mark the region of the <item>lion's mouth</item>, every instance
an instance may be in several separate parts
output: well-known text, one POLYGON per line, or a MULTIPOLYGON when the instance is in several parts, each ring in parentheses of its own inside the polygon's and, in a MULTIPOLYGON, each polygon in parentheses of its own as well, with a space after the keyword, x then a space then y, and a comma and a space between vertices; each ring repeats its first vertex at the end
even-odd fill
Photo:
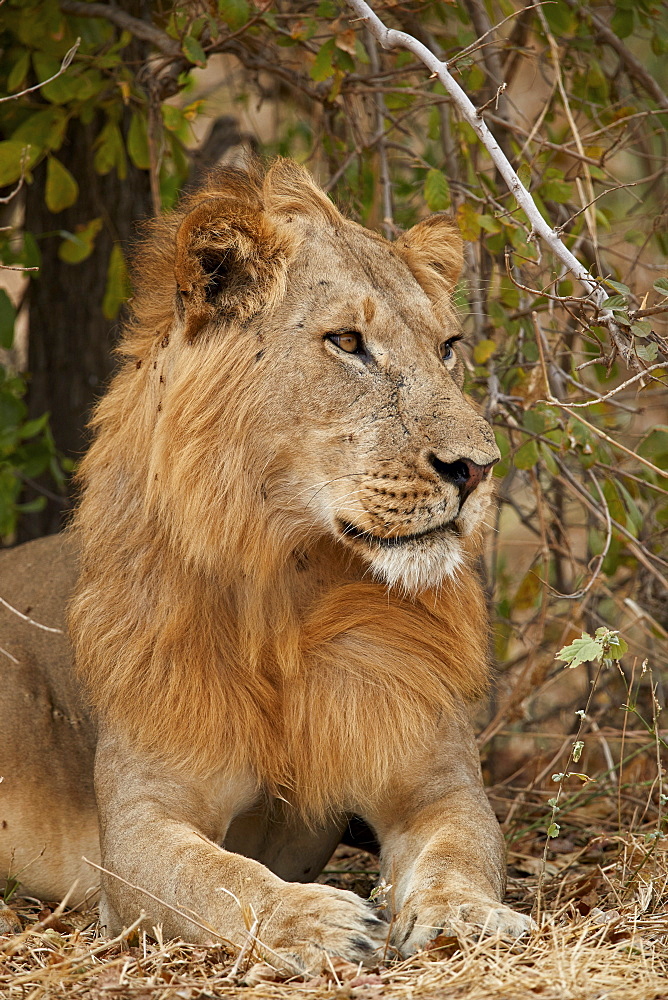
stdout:
POLYGON ((338 523, 342 533, 346 539, 353 539, 368 545, 383 549, 395 548, 439 536, 446 533, 459 534, 458 528, 454 522, 444 523, 417 533, 398 536, 378 536, 367 530, 363 530, 347 522, 339 520, 338 523))

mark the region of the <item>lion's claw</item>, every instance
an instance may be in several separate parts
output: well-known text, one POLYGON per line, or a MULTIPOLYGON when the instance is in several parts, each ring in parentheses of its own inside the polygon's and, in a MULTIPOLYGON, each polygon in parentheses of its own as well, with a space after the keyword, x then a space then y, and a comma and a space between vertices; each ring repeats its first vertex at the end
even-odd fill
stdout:
POLYGON ((283 888, 279 905, 259 933, 260 941, 268 946, 267 961, 273 965, 272 956, 284 956, 287 962, 305 972, 316 976, 328 965, 327 956, 343 958, 351 962, 368 966, 375 964, 379 950, 385 946, 389 925, 370 913, 367 902, 351 892, 317 884, 301 885, 292 884, 283 888))
POLYGON ((529 916, 518 912, 496 901, 475 896, 471 899, 437 903, 424 901, 421 905, 419 900, 407 904, 399 915, 392 936, 392 942, 405 958, 424 948, 434 938, 443 933, 454 936, 471 931, 488 935, 497 935, 514 940, 536 929, 536 924, 529 916))

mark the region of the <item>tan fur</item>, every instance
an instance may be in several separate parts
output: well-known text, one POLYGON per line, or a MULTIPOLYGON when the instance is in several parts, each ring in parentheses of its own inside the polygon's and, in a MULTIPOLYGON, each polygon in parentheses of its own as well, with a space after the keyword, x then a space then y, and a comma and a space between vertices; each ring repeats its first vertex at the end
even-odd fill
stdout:
MULTIPOLYGON (((241 266, 252 260, 250 296, 233 281, 229 295, 241 306, 223 304, 224 318, 240 330, 264 296, 267 310, 284 295, 285 271, 280 268, 300 244, 280 220, 283 213, 299 210, 317 222, 345 223, 328 200, 293 165, 281 165, 268 176, 265 194, 274 213, 260 212, 259 181, 227 174, 212 178, 210 189, 187 202, 180 218, 162 224, 168 233, 176 230, 175 248, 152 245, 140 262, 134 308, 138 320, 121 348, 128 360, 93 418, 98 437, 82 465, 81 478, 87 489, 76 521, 84 539, 82 577, 69 618, 80 670, 96 706, 145 749, 169 761, 207 771, 219 765, 223 742, 233 770, 245 762, 270 790, 293 789, 300 808, 320 818, 324 808, 344 805, 338 786, 344 758, 365 789, 377 786, 386 768, 386 747, 377 735, 354 748, 360 756, 351 761, 347 733, 353 718, 360 733, 374 733, 373 720, 381 713, 405 752, 420 735, 423 724, 458 699, 479 695, 486 682, 484 606, 474 576, 408 600, 388 595, 383 585, 352 582, 356 574, 335 562, 317 603, 299 608, 290 553, 305 537, 302 523, 289 524, 279 489, 262 496, 262 480, 283 475, 266 463, 270 435, 257 429, 257 415, 267 412, 269 387, 250 360, 260 345, 251 335, 223 355, 213 350, 209 335, 190 343, 215 306, 204 304, 200 287, 207 280, 197 258, 198 245, 209 254, 240 245, 241 266), (183 329, 164 344, 168 310, 174 307, 173 271, 180 289, 188 292, 183 329), (306 733, 313 703, 330 724, 322 730, 327 752, 312 747, 320 728, 306 733), (379 636, 397 652, 391 663, 372 660, 379 636), (331 646, 352 633, 362 637, 343 659, 331 646), (466 623, 451 615, 454 601, 468 607, 466 623), (413 654, 417 668, 406 678, 402 657, 413 654), (378 672, 378 694, 370 699, 368 687, 378 672), (258 260, 274 269, 260 280, 258 260), (309 659, 323 664, 317 671, 309 669, 309 659), (143 698, 133 697, 140 677, 143 698), (217 184, 231 193, 216 198, 217 184)), ((426 236, 438 233, 433 253, 462 252, 451 228, 428 227, 426 236)), ((429 292, 443 296, 440 272, 435 272, 429 292)), ((425 236, 409 254, 414 268, 425 236)))
MULTIPOLYGON (((491 492, 489 469, 498 456, 491 430, 462 392, 462 363, 441 345, 458 332, 450 296, 461 267, 461 241, 452 223, 440 215, 427 219, 392 244, 345 219, 299 166, 280 160, 267 172, 218 171, 173 214, 154 222, 136 262, 132 316, 120 348, 123 363, 92 419, 95 440, 79 472, 83 497, 73 526, 82 568, 68 617, 78 673, 100 724, 96 785, 104 864, 169 903, 195 912, 236 940, 244 932, 228 894, 242 895, 269 920, 266 943, 308 969, 318 966, 318 949, 363 960, 384 935, 350 894, 324 894, 318 886, 288 888, 252 857, 289 879, 313 878, 349 814, 363 815, 380 836, 385 874, 397 880, 398 946, 408 954, 458 913, 515 934, 527 923, 498 904, 503 882, 499 834, 483 793, 465 706, 487 683, 485 605, 473 565, 491 492), (337 346, 336 335, 354 330, 365 350, 352 356, 337 346), (465 468, 483 469, 470 491, 458 485, 465 468), (319 928, 304 929, 310 912, 319 928)), ((200 939, 191 925, 107 877, 103 881, 102 920, 114 932, 142 906, 170 932, 200 939)))

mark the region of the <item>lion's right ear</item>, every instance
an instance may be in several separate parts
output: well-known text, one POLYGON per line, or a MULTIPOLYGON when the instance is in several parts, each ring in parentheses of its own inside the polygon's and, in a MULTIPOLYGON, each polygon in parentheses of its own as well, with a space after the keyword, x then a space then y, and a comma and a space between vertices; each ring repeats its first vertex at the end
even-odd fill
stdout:
POLYGON ((456 221, 447 215, 435 214, 423 220, 398 238, 394 245, 399 251, 417 280, 431 298, 437 301, 445 294, 449 294, 453 291, 463 266, 463 243, 456 221))
POLYGON ((217 318, 242 321, 281 298, 284 291, 287 262, 292 248, 286 234, 279 234, 273 224, 259 207, 241 203, 235 199, 214 197, 201 202, 186 215, 176 233, 175 275, 178 293, 184 309, 186 339, 192 341, 203 326, 217 318))

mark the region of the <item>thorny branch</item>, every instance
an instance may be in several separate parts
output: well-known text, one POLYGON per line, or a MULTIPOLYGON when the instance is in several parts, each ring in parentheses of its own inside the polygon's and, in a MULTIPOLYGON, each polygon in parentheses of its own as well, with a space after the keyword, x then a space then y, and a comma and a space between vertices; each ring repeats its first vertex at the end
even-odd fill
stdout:
POLYGON ((596 311, 596 322, 607 327, 614 345, 628 366, 639 372, 643 370, 642 364, 634 352, 628 337, 610 310, 604 307, 608 294, 603 287, 580 262, 561 240, 558 231, 543 218, 528 190, 524 186, 476 107, 450 73, 447 64, 416 38, 406 32, 388 28, 364 0, 347 0, 349 5, 385 49, 403 48, 417 56, 446 89, 459 111, 478 136, 520 207, 525 213, 531 225, 530 239, 539 236, 554 254, 581 283, 587 292, 581 304, 590 303, 596 311))

